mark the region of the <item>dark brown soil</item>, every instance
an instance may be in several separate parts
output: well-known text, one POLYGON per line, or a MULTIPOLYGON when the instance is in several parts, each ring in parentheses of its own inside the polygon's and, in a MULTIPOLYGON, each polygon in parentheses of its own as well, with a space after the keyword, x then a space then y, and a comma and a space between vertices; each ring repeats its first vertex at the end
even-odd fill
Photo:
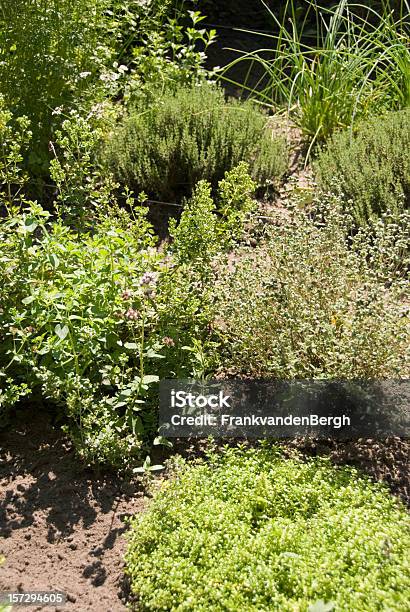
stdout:
MULTIPOLYGON (((144 503, 142 492, 138 488, 114 476, 99 476, 81 466, 70 445, 58 429, 53 427, 49 417, 36 411, 35 419, 25 409, 11 431, 0 433, 0 554, 7 558, 0 570, 0 591, 58 590, 66 593, 69 599, 63 610, 111 612, 126 610, 124 600, 127 590, 123 570, 125 518, 141 510, 144 503)), ((37 608, 32 609, 59 610, 52 607, 37 608)))

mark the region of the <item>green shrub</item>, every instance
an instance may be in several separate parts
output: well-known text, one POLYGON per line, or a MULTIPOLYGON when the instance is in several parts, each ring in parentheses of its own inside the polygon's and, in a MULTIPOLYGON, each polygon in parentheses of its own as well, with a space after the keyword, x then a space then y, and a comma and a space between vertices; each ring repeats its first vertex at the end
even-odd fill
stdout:
POLYGON ((172 249, 178 262, 182 264, 198 265, 204 273, 204 279, 211 270, 210 263, 216 254, 229 248, 235 239, 240 239, 243 233, 245 223, 256 206, 256 202, 251 197, 255 189, 255 185, 248 173, 248 165, 242 161, 237 167, 225 173, 225 177, 218 183, 218 192, 214 202, 211 193, 211 184, 200 180, 194 191, 192 198, 186 202, 178 226, 175 219, 171 219, 169 226, 170 235, 173 240, 172 249))
POLYGON ((215 187, 226 171, 237 165, 241 160, 249 163, 252 177, 260 184, 278 181, 287 168, 287 153, 284 140, 273 136, 267 126, 268 119, 250 103, 242 103, 232 100, 226 103, 222 90, 205 84, 191 88, 181 86, 175 94, 167 93, 149 106, 138 105, 130 110, 128 116, 113 131, 102 154, 104 160, 120 182, 128 185, 137 192, 143 190, 152 197, 171 200, 182 194, 189 194, 197 180, 207 180, 215 187))
MULTIPOLYGON (((52 134, 53 126, 59 123, 58 108, 78 100, 90 86, 91 81, 97 75, 102 74, 105 63, 115 59, 112 48, 102 38, 108 27, 106 10, 110 4, 110 0, 51 0, 47 2, 40 0, 18 0, 14 2, 3 2, 0 14, 0 93, 4 95, 6 104, 15 115, 26 115, 31 122, 34 137, 30 161, 33 168, 42 169, 47 162, 47 144, 52 134)), ((96 85, 92 93, 96 98, 96 85)), ((115 47, 115 36, 111 41, 115 47)))
POLYGON ((266 239, 256 248, 243 247, 221 261, 218 272, 220 280, 215 284, 216 316, 214 327, 222 345, 221 360, 225 369, 232 368, 237 372, 277 378, 346 378, 408 377, 409 372, 409 353, 410 327, 403 297, 408 291, 408 282, 402 277, 408 243, 409 215, 405 213, 399 219, 386 217, 370 229, 359 232, 350 245, 350 226, 338 200, 332 197, 328 202, 320 203, 322 221, 313 219, 303 211, 295 210, 288 223, 267 229, 266 239))
POLYGON ((72 109, 83 109, 86 115, 102 104, 108 98, 139 96, 145 100, 151 89, 159 89, 165 82, 171 87, 175 83, 188 83, 205 78, 206 72, 203 66, 206 57, 205 51, 215 38, 215 32, 198 28, 203 18, 199 13, 187 9, 195 6, 195 0, 142 1, 138 0, 33 0, 2 3, 0 14, 0 92, 14 116, 28 116, 34 136, 28 157, 30 170, 36 174, 47 174, 49 157, 47 145, 72 109))
POLYGON ((326 459, 309 460, 287 459, 275 447, 257 450, 227 449, 221 454, 211 454, 206 461, 198 461, 192 465, 179 462, 175 477, 164 482, 145 514, 132 518, 126 562, 137 610, 258 611, 292 611, 337 610, 342 612, 404 609, 410 595, 408 575, 409 518, 404 508, 380 485, 373 484, 352 468, 333 468, 326 459))
POLYGON ((345 208, 351 212, 357 225, 362 223, 389 210, 394 212, 409 208, 410 202, 410 110, 386 114, 361 124, 353 134, 347 131, 336 134, 321 152, 315 165, 316 174, 319 187, 327 191, 338 191, 342 193, 345 208))
POLYGON ((72 223, 84 231, 92 225, 96 217, 104 209, 109 209, 115 207, 115 199, 114 192, 116 187, 110 173, 101 173, 95 163, 95 155, 103 136, 105 124, 115 112, 108 100, 105 104, 101 104, 96 112, 85 117, 74 111, 63 121, 60 129, 56 130, 54 142, 50 144, 54 156, 50 163, 50 175, 55 184, 54 210, 68 222, 72 223))
POLYGON ((211 370, 216 351, 209 330, 213 303, 212 258, 240 235, 239 228, 246 220, 252 201, 248 196, 253 184, 246 172, 246 164, 241 164, 225 176, 219 187, 219 197, 223 211, 222 217, 215 215, 209 185, 204 182, 199 184, 192 201, 188 203, 178 227, 173 226, 174 243, 168 253, 155 249, 156 239, 146 218, 147 208, 133 205, 131 194, 126 201, 131 213, 115 205, 110 214, 103 207, 96 217, 92 233, 86 232, 82 226, 76 231, 68 227, 62 220, 52 221, 49 213, 36 203, 31 203, 22 211, 12 203, 8 207, 9 216, 0 219, 0 283, 3 289, 0 295, 0 419, 5 420, 11 407, 21 398, 35 392, 56 406, 81 456, 88 462, 98 462, 129 468, 140 460, 156 431, 156 400, 154 384, 161 378, 203 376, 211 370), (191 257, 192 239, 201 257, 191 257), (214 230, 209 234, 208 221, 214 230))
POLYGON ((13 119, 13 115, 5 105, 4 98, 0 94, 0 207, 4 206, 6 207, 11 205, 21 197, 21 191, 27 181, 27 176, 23 169, 22 164, 27 145, 30 141, 32 134, 30 130, 30 123, 26 117, 18 117, 13 119))
POLYGON ((156 430, 155 402, 151 402, 153 387, 160 377, 181 369, 186 376, 195 357, 181 348, 178 337, 170 338, 169 323, 179 307, 179 288, 185 299, 185 319, 180 315, 180 323, 186 322, 183 346, 189 346, 199 327, 199 318, 189 327, 191 312, 199 309, 194 297, 190 301, 190 281, 187 275, 181 280, 170 259, 156 250, 151 228, 145 219, 146 209, 136 208, 131 218, 123 211, 117 218, 112 215, 97 223, 92 234, 74 232, 60 221, 50 222, 48 213, 35 203, 25 210, 1 221, 0 228, 0 280, 4 289, 0 296, 0 417, 6 418, 10 407, 22 396, 35 392, 55 405, 80 455, 88 462, 111 464, 117 467, 130 467, 140 460, 142 450, 156 430))
POLYGON ((0 252, 2 292, 0 298, 0 409, 2 413, 22 395, 38 389, 43 397, 60 407, 79 450, 87 460, 123 465, 136 459, 142 444, 145 428, 149 429, 152 418, 144 402, 148 388, 157 378, 154 373, 159 344, 156 338, 145 339, 154 324, 156 314, 153 301, 148 293, 150 282, 155 283, 161 259, 154 249, 152 253, 145 250, 154 243, 149 228, 142 215, 126 228, 113 218, 101 223, 92 235, 78 235, 60 222, 49 223, 49 214, 36 204, 1 221, 0 229, 0 252), (149 277, 147 283, 142 280, 146 271, 149 277))

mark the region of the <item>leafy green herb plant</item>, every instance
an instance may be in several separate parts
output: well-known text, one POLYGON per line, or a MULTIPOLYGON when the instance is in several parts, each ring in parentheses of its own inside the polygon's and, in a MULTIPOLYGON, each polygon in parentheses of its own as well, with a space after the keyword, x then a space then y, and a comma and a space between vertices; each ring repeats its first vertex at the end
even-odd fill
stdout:
POLYGON ((319 154, 314 166, 318 185, 321 190, 341 194, 345 209, 354 217, 356 225, 361 225, 389 211, 395 213, 408 209, 410 205, 410 109, 386 114, 361 123, 352 131, 348 130, 335 134, 319 154))
POLYGON ((244 161, 249 164, 251 177, 260 185, 277 184, 287 169, 288 161, 287 147, 283 138, 274 136, 268 125, 268 117, 257 109, 251 102, 243 103, 233 100, 226 101, 222 90, 206 84, 189 87, 181 87, 175 92, 167 92, 149 105, 141 104, 131 107, 126 117, 113 129, 101 154, 101 160, 121 184, 127 185, 136 192, 143 190, 152 198, 168 201, 191 193, 196 182, 207 179, 215 189, 226 172, 244 161))
POLYGON ((223 256, 217 268, 219 280, 215 284, 216 308, 217 315, 213 325, 220 342, 221 361, 224 369, 244 374, 277 378, 374 378, 407 377, 409 373, 409 318, 404 297, 409 292, 407 275, 409 216, 407 212, 397 216, 387 214, 352 238, 351 233, 352 219, 344 212, 343 204, 337 196, 317 200, 315 215, 295 207, 287 221, 267 229, 264 238, 256 248, 239 247, 229 256, 223 256))

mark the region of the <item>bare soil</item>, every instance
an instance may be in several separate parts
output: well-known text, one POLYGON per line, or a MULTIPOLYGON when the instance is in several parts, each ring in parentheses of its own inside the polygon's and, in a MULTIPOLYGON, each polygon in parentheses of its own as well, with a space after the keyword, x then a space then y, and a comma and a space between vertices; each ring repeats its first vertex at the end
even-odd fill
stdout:
MULTIPOLYGON (((66 592, 68 599, 63 611, 79 611, 118 612, 126 610, 127 585, 123 573, 125 544, 126 517, 141 511, 144 505, 143 494, 136 484, 130 484, 116 476, 97 474, 81 465, 72 448, 58 427, 53 427, 50 416, 41 413, 33 406, 30 411, 23 410, 11 429, 0 433, 0 554, 7 558, 0 570, 0 591, 45 591, 56 590, 66 592)), ((59 610, 49 606, 29 609, 59 610)))

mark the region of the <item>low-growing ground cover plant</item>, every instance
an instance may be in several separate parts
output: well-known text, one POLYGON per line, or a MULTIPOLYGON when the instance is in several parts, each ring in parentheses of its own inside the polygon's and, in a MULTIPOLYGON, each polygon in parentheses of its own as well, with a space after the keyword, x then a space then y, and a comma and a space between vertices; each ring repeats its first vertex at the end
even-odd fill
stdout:
POLYGON ((251 175, 259 185, 273 184, 281 178, 287 169, 288 161, 287 147, 283 138, 273 135, 268 126, 268 117, 257 109, 251 102, 243 103, 233 100, 226 101, 222 90, 213 86, 203 84, 192 87, 181 87, 175 92, 167 92, 149 105, 145 103, 130 106, 128 114, 113 130, 101 155, 102 163, 106 163, 118 181, 129 186, 137 192, 143 190, 152 198, 169 199, 189 194, 198 180, 208 180, 214 189, 226 172, 242 161, 249 163, 251 175))
POLYGON ((387 211, 398 212, 409 208, 410 202, 410 109, 389 113, 362 123, 353 131, 345 131, 335 134, 320 153, 314 165, 319 188, 325 191, 341 192, 345 208, 353 215, 355 222, 359 225, 387 211))
POLYGON ((259 449, 226 449, 222 452, 211 452, 205 460, 198 460, 192 464, 174 461, 174 476, 164 482, 145 514, 132 519, 126 558, 127 570, 138 610, 210 610, 291 611, 338 610, 342 611, 386 609, 398 611, 405 608, 410 594, 408 576, 409 516, 382 486, 374 484, 351 468, 333 468, 325 458, 303 461, 298 458, 286 459, 278 448, 267 446, 259 449))
POLYGON ((410 325, 406 300, 409 285, 407 277, 409 217, 407 212, 397 218, 386 215, 371 227, 351 237, 351 223, 337 197, 319 203, 319 215, 295 209, 292 217, 287 222, 267 229, 265 238, 257 248, 241 247, 228 257, 224 257, 219 267, 219 279, 215 287, 218 315, 213 325, 221 343, 221 361, 225 369, 239 373, 278 378, 365 378, 406 377, 409 373, 409 356, 410 325))

